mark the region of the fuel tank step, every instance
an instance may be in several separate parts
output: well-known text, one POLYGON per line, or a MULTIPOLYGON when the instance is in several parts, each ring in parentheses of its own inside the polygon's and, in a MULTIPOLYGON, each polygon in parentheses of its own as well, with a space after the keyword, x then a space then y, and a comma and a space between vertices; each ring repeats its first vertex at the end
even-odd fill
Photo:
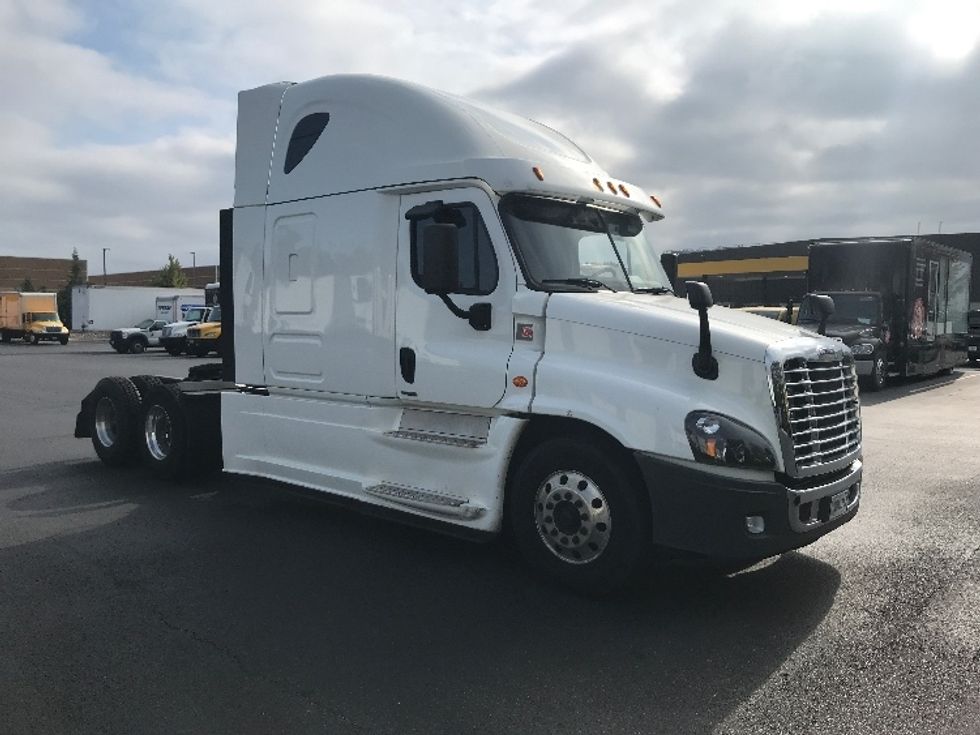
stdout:
POLYGON ((412 429, 398 429, 386 432, 384 436, 400 439, 432 443, 465 448, 478 448, 487 444, 486 439, 482 438, 416 430, 412 429))
POLYGON ((471 502, 465 498, 445 493, 437 492, 414 487, 389 483, 384 483, 365 488, 364 492, 377 497, 383 498, 391 502, 438 514, 469 520, 475 519, 483 515, 486 511, 485 507, 471 502))

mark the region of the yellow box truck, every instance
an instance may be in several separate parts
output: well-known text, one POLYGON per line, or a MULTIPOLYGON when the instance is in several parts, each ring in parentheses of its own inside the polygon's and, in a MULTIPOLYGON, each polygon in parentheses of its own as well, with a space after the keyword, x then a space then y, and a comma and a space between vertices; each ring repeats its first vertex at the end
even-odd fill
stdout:
POLYGON ((63 345, 68 343, 69 331, 61 321, 57 312, 57 295, 53 293, 0 292, 0 341, 9 342, 15 338, 20 338, 27 342, 37 343, 43 340, 58 341, 63 345))

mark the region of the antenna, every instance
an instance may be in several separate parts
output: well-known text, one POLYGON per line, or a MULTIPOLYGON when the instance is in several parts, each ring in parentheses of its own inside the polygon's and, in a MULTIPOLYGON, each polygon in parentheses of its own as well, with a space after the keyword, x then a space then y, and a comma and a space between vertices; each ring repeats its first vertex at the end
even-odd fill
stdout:
POLYGON ((920 233, 921 225, 921 221, 920 221, 918 222, 917 223, 917 228, 916 232, 918 236, 920 233))
POLYGON ((942 231, 942 226, 943 222, 941 219, 939 222, 938 229, 938 233, 941 233, 942 231))

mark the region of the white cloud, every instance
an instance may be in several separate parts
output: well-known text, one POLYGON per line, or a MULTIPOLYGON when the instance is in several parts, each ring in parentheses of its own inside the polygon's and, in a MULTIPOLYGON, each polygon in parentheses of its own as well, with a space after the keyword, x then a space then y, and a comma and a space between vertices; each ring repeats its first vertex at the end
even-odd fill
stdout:
POLYGON ((496 104, 562 129, 616 173, 662 195, 669 216, 656 230, 663 245, 675 247, 908 231, 918 222, 945 220, 944 229, 980 229, 975 203, 979 152, 973 142, 980 78, 980 18, 974 4, 945 2, 940 5, 882 0, 655 2, 624 0, 620 3, 426 0, 398 3, 231 0, 171 0, 127 8, 125 28, 104 28, 107 19, 85 3, 62 0, 0 0, 0 157, 0 217, 5 223, 0 252, 64 256, 75 246, 94 264, 109 246, 111 270, 158 267, 170 251, 186 260, 194 249, 200 263, 217 257, 217 210, 232 199, 235 91, 281 79, 297 81, 329 73, 364 72, 397 76, 496 104))

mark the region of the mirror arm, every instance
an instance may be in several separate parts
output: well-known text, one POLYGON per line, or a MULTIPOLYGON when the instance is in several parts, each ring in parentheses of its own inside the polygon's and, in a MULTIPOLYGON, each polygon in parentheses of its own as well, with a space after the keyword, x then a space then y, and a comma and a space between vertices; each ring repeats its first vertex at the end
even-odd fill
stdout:
POLYGON ((467 310, 463 310, 458 306, 449 298, 448 294, 440 293, 438 296, 450 311, 453 314, 458 318, 467 320, 473 329, 479 331, 488 331, 491 327, 491 305, 488 303, 482 303, 474 304, 467 310))
POLYGON ((692 357, 692 366, 696 375, 707 380, 715 380, 718 376, 718 363, 712 354, 709 323, 706 307, 698 309, 700 324, 700 338, 698 352, 692 357))

